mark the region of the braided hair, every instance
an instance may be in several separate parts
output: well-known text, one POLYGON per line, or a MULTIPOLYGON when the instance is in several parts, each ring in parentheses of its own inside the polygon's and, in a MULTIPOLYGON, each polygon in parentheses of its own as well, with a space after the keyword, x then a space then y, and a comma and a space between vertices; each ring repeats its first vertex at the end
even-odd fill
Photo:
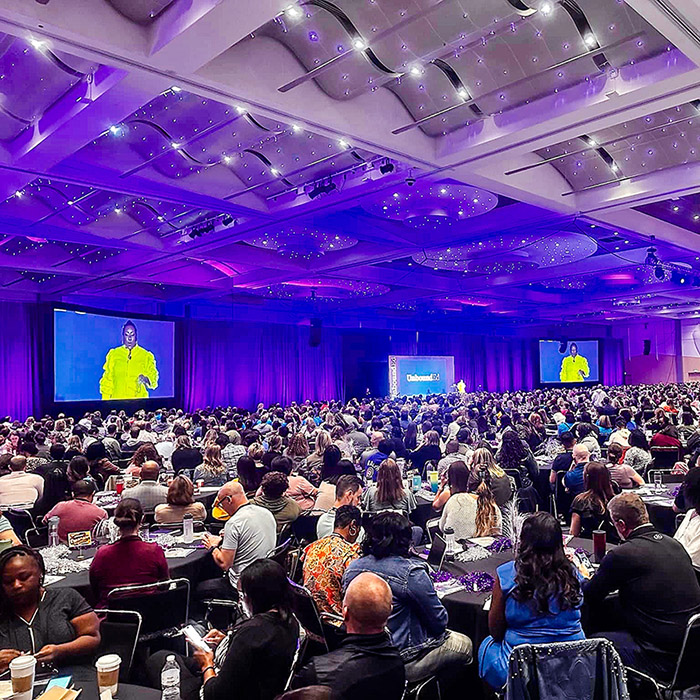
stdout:
MULTIPOLYGON (((39 552, 25 545, 17 545, 0 552, 0 579, 2 578, 5 569, 9 562, 16 557, 29 557, 35 562, 39 571, 39 585, 43 586, 46 573, 44 561, 39 552)), ((0 617, 6 617, 13 612, 4 591, 4 587, 0 584, 0 617)))

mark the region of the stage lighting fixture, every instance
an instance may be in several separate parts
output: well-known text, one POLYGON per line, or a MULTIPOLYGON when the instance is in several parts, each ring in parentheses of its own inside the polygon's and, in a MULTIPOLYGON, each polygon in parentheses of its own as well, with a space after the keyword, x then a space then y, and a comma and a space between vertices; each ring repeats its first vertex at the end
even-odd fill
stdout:
POLYGON ((658 263, 657 249, 653 246, 648 248, 647 253, 645 260, 645 264, 649 265, 653 265, 658 263))
POLYGON ((394 171, 396 166, 388 160, 386 160, 379 168, 381 174, 384 175, 388 174, 394 171))
POLYGON ((230 215, 228 214, 223 216, 221 221, 224 226, 229 226, 234 222, 234 218, 230 215))
POLYGON ((654 274, 656 278, 656 279, 660 280, 664 279, 665 273, 663 268, 661 265, 657 265, 654 269, 654 274))
POLYGON ((321 195, 328 194, 336 189, 336 184, 330 180, 325 183, 318 183, 313 186, 311 190, 307 192, 310 199, 313 199, 321 195))

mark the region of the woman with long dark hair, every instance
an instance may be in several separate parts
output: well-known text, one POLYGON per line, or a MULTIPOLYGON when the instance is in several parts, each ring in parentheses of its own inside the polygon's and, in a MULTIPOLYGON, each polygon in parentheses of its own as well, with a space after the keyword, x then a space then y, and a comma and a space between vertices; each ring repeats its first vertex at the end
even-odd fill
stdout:
POLYGON ((459 460, 451 463, 448 467, 445 478, 441 483, 432 504, 433 510, 440 511, 453 495, 460 493, 465 493, 469 490, 468 485, 470 476, 470 472, 464 461, 459 460))
POLYGON ((508 431, 503 434, 501 446, 496 456, 496 461, 503 470, 512 469, 519 472, 523 488, 531 487, 538 477, 538 467, 533 455, 529 448, 515 431, 508 431))
POLYGON ((532 643, 542 644, 584 639, 580 610, 582 599, 579 575, 564 553, 561 527, 553 515, 540 511, 529 516, 523 523, 516 558, 498 567, 489 616, 489 628, 491 635, 484 640, 479 649, 479 672, 481 677, 495 689, 502 688, 507 679, 509 657, 513 648, 519 644, 532 643))
POLYGON ((604 529, 608 534, 608 538, 614 542, 618 540, 617 534, 608 514, 607 505, 614 495, 609 469, 603 464, 596 462, 589 462, 584 469, 584 492, 575 497, 571 507, 571 522, 570 535, 591 538, 594 530, 604 529))
POLYGON ((502 513, 496 504, 491 487, 491 476, 487 469, 482 469, 478 472, 476 487, 472 493, 462 492, 452 494, 444 507, 440 522, 440 528, 444 532, 449 528, 453 530, 456 539, 461 540, 476 537, 501 535, 502 529, 502 513))

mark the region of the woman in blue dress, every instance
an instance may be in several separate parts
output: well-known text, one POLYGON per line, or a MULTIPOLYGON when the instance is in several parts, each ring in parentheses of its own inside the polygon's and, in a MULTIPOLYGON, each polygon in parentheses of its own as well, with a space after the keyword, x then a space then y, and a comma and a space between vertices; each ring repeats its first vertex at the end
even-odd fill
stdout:
POLYGON ((522 527, 516 559, 498 567, 489 616, 489 630, 492 634, 482 642, 479 651, 479 675, 494 688, 499 689, 506 683, 510 653, 515 646, 526 643, 535 644, 581 640, 585 638, 582 630, 580 609, 582 601, 579 573, 565 555, 561 527, 553 516, 545 512, 537 512, 527 518, 522 527))

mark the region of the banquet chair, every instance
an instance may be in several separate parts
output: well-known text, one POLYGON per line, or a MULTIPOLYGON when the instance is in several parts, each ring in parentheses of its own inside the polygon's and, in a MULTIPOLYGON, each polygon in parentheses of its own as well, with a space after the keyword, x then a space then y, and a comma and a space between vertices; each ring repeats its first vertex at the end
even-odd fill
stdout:
POLYGON ((407 680, 403 696, 403 700, 427 700, 428 698, 436 700, 441 700, 441 695, 439 682, 437 676, 432 675, 427 678, 409 684, 407 680))
POLYGON ((180 578, 149 584, 129 585, 111 589, 106 600, 111 610, 131 610, 139 613, 143 619, 139 640, 141 644, 160 639, 169 639, 177 636, 181 628, 188 623, 189 611, 190 585, 188 579, 180 578))
POLYGON ((540 644, 523 644, 515 647, 510 655, 507 683, 497 696, 506 700, 545 700, 551 697, 575 697, 579 700, 628 700, 625 668, 612 642, 601 637, 577 641, 540 644))
POLYGON ((306 632, 310 641, 314 641, 325 649, 325 653, 328 653, 334 645, 333 641, 329 639, 329 634, 324 626, 316 604, 310 591, 303 586, 296 583, 288 578, 292 593, 292 609, 297 619, 306 632))
POLYGON ((292 538, 289 537, 267 553, 266 558, 275 561, 283 567, 288 574, 288 569, 287 562, 288 556, 292 543, 292 538))
POLYGON ((687 623, 681 648, 671 682, 667 683, 654 678, 650 675, 631 667, 627 667, 627 673, 632 677, 639 679, 652 687, 657 700, 667 700, 673 697, 675 693, 698 685, 698 677, 697 670, 700 657, 700 613, 691 616, 687 623))
MULTIPOLYGON (((29 506, 24 507, 20 506, 9 506, 6 508, 2 508, 2 513, 10 523, 15 533, 20 540, 24 539, 26 532, 31 529, 35 529, 36 525, 29 506)), ((36 492, 33 488, 32 491, 36 492)))
POLYGON ((655 474, 660 473, 661 477, 661 484, 679 484, 683 482, 685 475, 683 474, 675 474, 669 469, 650 469, 647 474, 647 480, 649 484, 653 484, 655 474))
POLYGON ((650 453, 652 457, 654 470, 665 469, 672 469, 676 462, 680 461, 680 449, 672 446, 665 447, 657 446, 652 446, 650 449, 650 453))
POLYGON ((520 472, 516 469, 504 469, 505 474, 510 478, 514 480, 517 489, 522 488, 522 478, 520 472))
POLYGON ((27 529, 24 535, 24 540, 28 546, 34 549, 38 549, 48 545, 48 526, 27 529))
POLYGON ((126 684, 129 680, 136 648, 139 639, 142 623, 142 617, 138 612, 130 610, 107 610, 99 610, 100 620, 100 643, 97 656, 115 653, 119 655, 121 659, 119 675, 119 681, 126 684))

